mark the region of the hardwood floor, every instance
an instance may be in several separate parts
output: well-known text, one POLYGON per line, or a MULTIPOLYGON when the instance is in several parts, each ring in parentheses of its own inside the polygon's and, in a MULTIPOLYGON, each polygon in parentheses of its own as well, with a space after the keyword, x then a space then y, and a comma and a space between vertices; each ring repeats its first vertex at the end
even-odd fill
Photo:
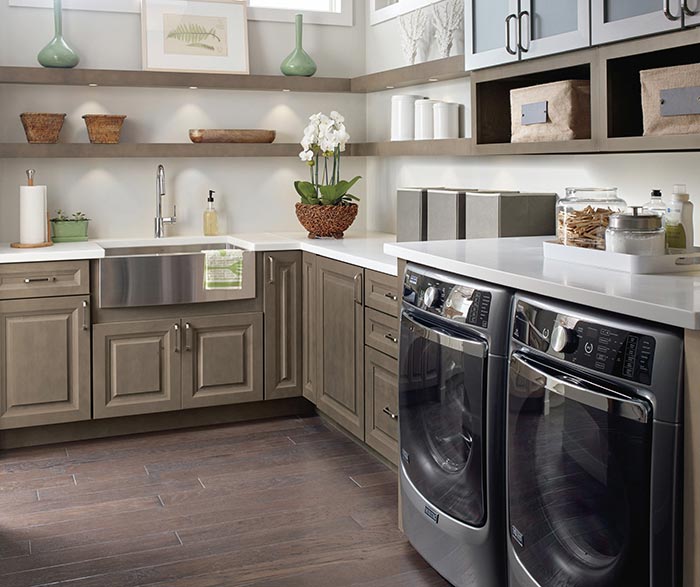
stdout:
POLYGON ((396 475, 347 438, 323 425, 318 418, 291 418, 0 452, 0 586, 5 587, 60 586, 83 587, 350 587, 445 587, 449 585, 416 554, 396 527, 397 512, 396 475))

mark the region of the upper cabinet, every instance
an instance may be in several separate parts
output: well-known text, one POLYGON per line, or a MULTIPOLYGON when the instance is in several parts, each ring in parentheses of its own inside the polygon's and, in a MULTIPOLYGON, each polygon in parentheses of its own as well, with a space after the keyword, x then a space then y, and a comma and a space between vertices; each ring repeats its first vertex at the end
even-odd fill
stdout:
POLYGON ((520 0, 520 6, 518 16, 518 46, 523 59, 538 57, 588 47, 590 43, 590 0, 520 0))
POLYGON ((510 62, 517 61, 519 57, 517 41, 517 24, 518 0, 467 0, 465 7, 465 65, 467 70, 472 70, 510 62))
POLYGON ((590 43, 590 0, 468 0, 465 17, 465 64, 467 70, 471 70, 588 47, 590 43))
POLYGON ((687 26, 695 26, 700 25, 700 0, 682 0, 682 7, 684 14, 684 24, 687 26))
MULTIPOLYGON (((679 29, 683 27, 683 13, 682 4, 684 0, 591 0, 592 19, 592 41, 594 45, 679 29)), ((685 0, 685 5, 689 13, 695 11, 694 3, 700 4, 699 0, 685 0)))

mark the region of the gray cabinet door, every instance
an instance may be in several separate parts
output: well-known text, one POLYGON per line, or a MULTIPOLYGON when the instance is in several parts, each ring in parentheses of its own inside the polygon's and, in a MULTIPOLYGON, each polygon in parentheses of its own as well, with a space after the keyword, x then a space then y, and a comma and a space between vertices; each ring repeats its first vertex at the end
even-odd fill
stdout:
POLYGON ((181 332, 179 320, 161 319, 95 325, 93 329, 93 409, 95 419, 177 410, 181 409, 181 332))
POLYGON ((700 25, 700 0, 682 0, 683 5, 684 17, 684 24, 689 27, 696 26, 700 25))
POLYGON ((588 47, 591 41, 590 36, 590 0, 520 0, 520 6, 518 22, 519 28, 519 43, 522 59, 538 57, 588 47))
POLYGON ((365 409, 365 442, 371 447, 393 463, 398 464, 398 361, 383 354, 371 348, 366 348, 365 375, 366 402, 365 409))
POLYGON ((302 339, 303 379, 303 396, 314 404, 317 404, 317 388, 316 384, 317 372, 317 301, 318 297, 317 290, 318 284, 317 279, 316 258, 314 254, 304 252, 302 260, 302 339))
POLYGON ((0 429, 5 429, 86 420, 90 419, 90 331, 89 296, 72 296, 45 299, 19 300, 0 302, 0 429))
POLYGON ((265 269, 264 304, 265 322, 265 400, 302 396, 303 379, 302 372, 302 310, 301 306, 302 288, 301 280, 302 262, 302 253, 294 251, 284 252, 266 253, 264 257, 265 269))
POLYGON ((665 15, 664 4, 665 0, 591 0, 592 41, 594 45, 673 30, 680 29, 683 23, 681 4, 681 0, 668 0, 668 11, 665 15))
POLYGON ((258 401, 263 399, 263 318, 261 312, 225 315, 183 318, 182 365, 182 408, 192 408, 258 401))
POLYGON ((362 268, 317 256, 318 283, 317 318, 318 367, 317 408, 360 439, 364 438, 364 373, 363 274, 362 268))
POLYGON ((468 71, 505 63, 517 61, 520 57, 517 42, 517 24, 518 0, 467 0, 465 7, 465 66, 468 71))

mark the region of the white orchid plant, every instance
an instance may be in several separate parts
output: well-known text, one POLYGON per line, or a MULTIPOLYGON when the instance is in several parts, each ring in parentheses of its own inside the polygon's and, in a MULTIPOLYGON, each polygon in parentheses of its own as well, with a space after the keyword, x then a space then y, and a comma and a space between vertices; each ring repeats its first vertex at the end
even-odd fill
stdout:
POLYGON ((310 168, 311 181, 295 181, 295 188, 303 204, 316 205, 345 205, 359 199, 349 193, 350 189, 362 178, 358 176, 349 181, 340 180, 340 169, 341 155, 345 150, 350 137, 346 129, 343 116, 334 110, 329 116, 319 112, 309 118, 310 123, 305 129, 301 145, 303 149, 299 156, 310 168))

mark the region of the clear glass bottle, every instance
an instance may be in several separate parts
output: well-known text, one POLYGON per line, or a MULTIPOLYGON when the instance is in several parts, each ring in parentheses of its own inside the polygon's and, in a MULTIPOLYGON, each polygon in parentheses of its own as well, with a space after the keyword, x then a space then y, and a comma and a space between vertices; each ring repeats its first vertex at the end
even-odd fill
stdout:
POLYGON ((606 230, 606 250, 612 252, 644 256, 655 256, 664 255, 666 251, 665 232, 662 219, 659 215, 653 212, 645 212, 643 207, 634 206, 631 214, 615 214, 611 216, 609 226, 606 230))
POLYGON ((651 192, 651 199, 643 205, 644 210, 661 216, 664 224, 667 211, 668 205, 663 199, 661 190, 656 189, 651 192))
POLYGON ((205 236, 218 236, 219 232, 218 225, 218 214, 214 206, 214 190, 209 191, 208 203, 203 215, 203 231, 205 236))
POLYGON ((624 211, 627 207, 626 201, 618 197, 617 188, 566 188, 566 197, 557 202, 557 238, 563 245, 605 250, 605 233, 611 216, 624 211))

